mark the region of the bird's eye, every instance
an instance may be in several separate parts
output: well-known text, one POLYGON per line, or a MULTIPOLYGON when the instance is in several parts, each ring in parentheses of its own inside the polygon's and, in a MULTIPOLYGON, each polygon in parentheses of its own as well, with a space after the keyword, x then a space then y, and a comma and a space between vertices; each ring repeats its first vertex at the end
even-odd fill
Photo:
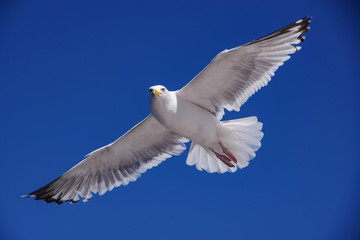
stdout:
POLYGON ((164 92, 165 90, 165 88, 160 88, 162 89, 160 90, 164 92))
POLYGON ((150 87, 149 92, 150 93, 152 93, 152 89, 150 87))

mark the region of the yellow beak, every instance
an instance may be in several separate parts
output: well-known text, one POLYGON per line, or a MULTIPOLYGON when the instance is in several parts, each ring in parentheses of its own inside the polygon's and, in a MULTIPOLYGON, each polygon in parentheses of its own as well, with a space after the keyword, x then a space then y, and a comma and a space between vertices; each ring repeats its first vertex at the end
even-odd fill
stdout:
POLYGON ((163 94, 159 92, 155 89, 153 89, 154 94, 157 96, 163 94))

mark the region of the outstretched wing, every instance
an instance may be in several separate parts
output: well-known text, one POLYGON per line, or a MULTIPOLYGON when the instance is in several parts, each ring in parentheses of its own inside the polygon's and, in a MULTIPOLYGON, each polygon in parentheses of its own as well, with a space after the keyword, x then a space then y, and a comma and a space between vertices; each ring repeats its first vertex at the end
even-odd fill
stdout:
POLYGON ((246 44, 229 50, 225 50, 217 55, 206 68, 202 71, 191 81, 185 86, 177 92, 178 96, 204 108, 220 118, 224 115, 224 108, 230 111, 234 110, 238 111, 242 105, 252 95, 258 90, 269 82, 274 73, 284 62, 291 57, 288 55, 300 50, 300 46, 293 46, 304 41, 303 34, 308 31, 311 18, 306 17, 264 37, 246 44))
POLYGON ((185 143, 189 140, 171 132, 164 127, 150 114, 146 119, 134 127, 116 141, 92 152, 82 161, 60 177, 47 185, 25 196, 32 196, 39 200, 43 199, 46 202, 55 202, 59 204, 66 200, 74 203, 80 200, 79 195, 84 202, 88 200, 92 197, 92 193, 98 193, 101 195, 121 185, 126 185, 130 182, 135 180, 148 169, 152 168, 173 155, 178 155, 186 149, 185 143))

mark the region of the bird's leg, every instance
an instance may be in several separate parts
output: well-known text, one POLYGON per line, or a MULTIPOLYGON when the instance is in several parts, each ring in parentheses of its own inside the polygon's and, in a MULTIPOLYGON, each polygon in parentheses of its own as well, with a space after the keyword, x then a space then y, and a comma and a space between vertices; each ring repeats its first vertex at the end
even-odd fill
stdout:
POLYGON ((224 153, 235 163, 237 163, 237 160, 233 154, 220 142, 219 143, 220 147, 222 148, 223 152, 224 153))
POLYGON ((233 167, 235 166, 231 163, 231 159, 230 159, 225 155, 220 154, 214 151, 213 151, 217 158, 221 160, 223 163, 229 167, 233 167))

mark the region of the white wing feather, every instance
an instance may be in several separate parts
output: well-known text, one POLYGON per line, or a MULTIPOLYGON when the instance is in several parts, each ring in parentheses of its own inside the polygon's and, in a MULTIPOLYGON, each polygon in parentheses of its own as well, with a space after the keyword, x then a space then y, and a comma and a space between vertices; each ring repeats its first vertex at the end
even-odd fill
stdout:
POLYGON ((191 102, 208 110, 221 119, 224 113, 224 108, 230 111, 234 110, 238 111, 242 105, 252 95, 258 90, 269 82, 274 73, 284 62, 291 57, 288 55, 300 50, 300 46, 292 46, 298 44, 304 40, 303 34, 309 30, 308 26, 312 18, 304 18, 264 37, 241 46, 229 50, 225 50, 217 55, 206 68, 184 87, 177 92, 177 95, 191 102))
POLYGON ((42 199, 46 202, 55 202, 59 204, 64 201, 77 202, 81 197, 84 202, 88 200, 92 197, 92 193, 98 193, 101 195, 121 185, 126 185, 130 182, 135 181, 143 173, 148 169, 152 168, 173 155, 180 155, 186 148, 185 143, 187 139, 171 132, 164 127, 151 115, 134 127, 116 141, 106 146, 92 152, 82 161, 60 177, 47 185, 25 196, 34 196, 38 200, 42 199))

